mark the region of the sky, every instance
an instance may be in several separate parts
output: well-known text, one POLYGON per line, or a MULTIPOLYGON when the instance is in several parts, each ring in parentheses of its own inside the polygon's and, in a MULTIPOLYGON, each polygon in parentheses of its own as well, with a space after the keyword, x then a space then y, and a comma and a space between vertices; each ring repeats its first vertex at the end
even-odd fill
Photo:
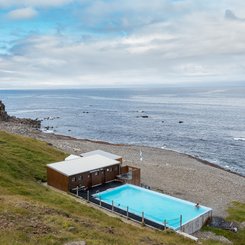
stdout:
POLYGON ((196 83, 194 84, 244 82, 245 72, 245 0, 239 0, 114 0, 0 0, 0 89, 29 88, 67 88, 119 86, 162 84, 173 84, 196 83))

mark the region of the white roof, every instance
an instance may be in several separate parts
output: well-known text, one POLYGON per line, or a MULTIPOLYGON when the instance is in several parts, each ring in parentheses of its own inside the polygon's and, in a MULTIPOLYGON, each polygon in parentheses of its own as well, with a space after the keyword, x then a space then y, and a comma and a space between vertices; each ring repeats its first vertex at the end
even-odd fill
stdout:
POLYGON ((100 155, 114 160, 117 159, 122 158, 122 157, 108 152, 101 150, 96 150, 92 151, 80 154, 80 156, 85 157, 91 156, 94 155, 100 155))
POLYGON ((75 155, 72 154, 70 155, 69 156, 65 158, 65 161, 69 160, 78 159, 82 157, 75 155))
POLYGON ((114 165, 120 163, 119 161, 113 160, 100 155, 92 155, 94 156, 83 157, 85 158, 81 157, 76 159, 58 162, 46 165, 50 168, 67 176, 75 175, 81 173, 90 171, 114 165))

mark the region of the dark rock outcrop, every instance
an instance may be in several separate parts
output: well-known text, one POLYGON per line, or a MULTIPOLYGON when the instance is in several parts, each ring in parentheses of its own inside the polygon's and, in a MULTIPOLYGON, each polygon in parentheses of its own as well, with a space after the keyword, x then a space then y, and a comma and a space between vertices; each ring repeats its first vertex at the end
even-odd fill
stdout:
POLYGON ((238 230, 238 225, 234 222, 230 222, 225 220, 221 217, 213 217, 211 221, 208 225, 212 227, 228 230, 235 232, 239 231, 238 230))
POLYGON ((3 104, 1 100, 0 101, 0 121, 8 121, 10 117, 7 113, 5 109, 5 105, 3 104))
POLYGON ((37 119, 33 120, 34 119, 22 118, 18 118, 14 116, 9 116, 5 109, 5 106, 1 100, 0 101, 0 121, 9 122, 11 122, 23 124, 30 126, 30 127, 39 129, 41 126, 41 121, 37 119))

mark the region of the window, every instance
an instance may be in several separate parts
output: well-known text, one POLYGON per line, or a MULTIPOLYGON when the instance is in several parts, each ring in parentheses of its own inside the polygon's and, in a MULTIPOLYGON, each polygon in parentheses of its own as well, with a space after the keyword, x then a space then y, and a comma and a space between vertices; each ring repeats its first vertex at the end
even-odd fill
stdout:
POLYGON ((76 180, 76 178, 74 177, 72 177, 72 182, 75 182, 76 180))
POLYGON ((98 174, 98 172, 95 172, 95 176, 99 175, 98 174))
POLYGON ((118 167, 116 165, 114 169, 116 172, 118 169, 118 167))
POLYGON ((82 176, 80 174, 78 177, 78 181, 81 181, 82 180, 82 176))
POLYGON ((88 175, 88 178, 90 178, 90 175, 88 175))
POLYGON ((107 172, 109 172, 109 168, 107 168, 107 172))

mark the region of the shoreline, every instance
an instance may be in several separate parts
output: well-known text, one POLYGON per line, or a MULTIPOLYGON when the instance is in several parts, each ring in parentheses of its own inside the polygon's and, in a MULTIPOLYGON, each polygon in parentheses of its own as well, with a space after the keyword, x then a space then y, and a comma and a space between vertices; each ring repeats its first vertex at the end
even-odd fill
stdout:
POLYGON ((239 176, 245 178, 245 175, 241 174, 242 173, 236 172, 231 170, 209 161, 192 155, 187 153, 183 153, 183 152, 168 148, 164 148, 152 146, 142 145, 130 144, 118 143, 114 143, 106 141, 100 140, 96 140, 84 138, 80 138, 63 134, 52 132, 46 132, 41 129, 38 129, 40 132, 45 134, 58 136, 59 137, 64 137, 68 139, 89 142, 93 143, 109 145, 114 146, 119 146, 138 147, 146 147, 153 148, 165 151, 169 151, 177 154, 181 154, 187 156, 200 162, 211 167, 215 168, 234 174, 239 176))
POLYGON ((39 129, 33 128, 28 125, 11 122, 0 122, 0 130, 37 139, 43 141, 52 146, 69 154, 82 154, 80 153, 99 149, 119 155, 123 157, 123 164, 141 168, 141 182, 149 186, 154 190, 182 199, 190 201, 194 203, 198 202, 202 205, 212 208, 214 211, 214 215, 226 217, 226 210, 233 201, 237 201, 245 203, 244 188, 245 190, 245 180, 244 176, 229 171, 209 162, 187 154, 178 152, 170 149, 164 149, 155 147, 141 146, 125 144, 115 144, 108 142, 97 140, 85 139, 81 139, 66 135, 51 133, 46 133, 39 129), (143 153, 143 161, 140 161, 139 153, 141 149, 143 153))

